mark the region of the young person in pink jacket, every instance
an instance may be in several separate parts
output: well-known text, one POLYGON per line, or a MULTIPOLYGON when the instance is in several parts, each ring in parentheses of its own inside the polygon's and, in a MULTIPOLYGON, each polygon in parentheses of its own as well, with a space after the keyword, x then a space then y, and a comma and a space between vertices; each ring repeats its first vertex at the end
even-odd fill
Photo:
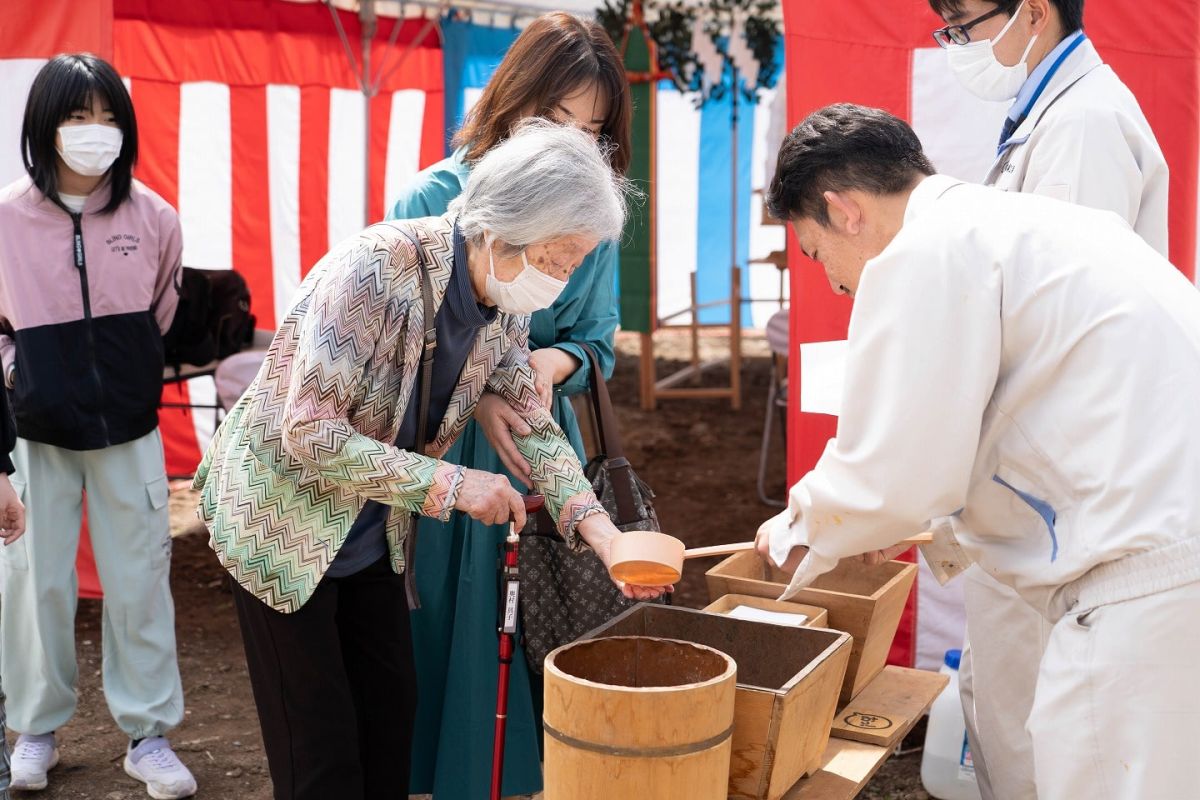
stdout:
POLYGON ((167 481, 157 419, 163 368, 162 337, 176 310, 182 245, 178 215, 165 201, 131 177, 137 154, 137 126, 130 96, 113 67, 92 55, 59 55, 44 66, 32 85, 24 116, 20 147, 28 176, 0 190, 0 354, 17 428, 14 487, 27 508, 27 534, 0 550, 4 592, 0 615, 0 667, 8 700, 8 723, 19 735, 12 757, 12 788, 43 789, 59 757, 54 732, 75 713, 77 669, 73 638, 77 585, 74 568, 85 488, 94 555, 104 591, 103 682, 109 709, 130 742, 123 766, 158 799, 194 795, 197 783, 162 736, 183 719, 183 698, 176 654, 173 604, 169 584, 170 552, 167 481))

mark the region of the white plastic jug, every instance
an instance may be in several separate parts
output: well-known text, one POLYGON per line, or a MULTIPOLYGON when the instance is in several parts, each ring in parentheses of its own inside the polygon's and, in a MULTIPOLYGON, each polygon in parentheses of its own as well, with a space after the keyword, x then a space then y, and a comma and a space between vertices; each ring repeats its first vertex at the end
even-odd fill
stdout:
POLYGON ((959 694, 958 669, 962 651, 954 649, 947 651, 941 672, 949 677, 949 683, 934 702, 930 710, 921 768, 921 781, 926 791, 937 800, 979 800, 980 796, 967 737, 959 694))

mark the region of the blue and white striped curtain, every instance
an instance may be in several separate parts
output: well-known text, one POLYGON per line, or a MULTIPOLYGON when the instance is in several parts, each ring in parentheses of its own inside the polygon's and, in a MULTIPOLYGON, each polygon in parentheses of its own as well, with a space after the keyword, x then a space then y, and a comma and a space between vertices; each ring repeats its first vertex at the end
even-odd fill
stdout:
POLYGON ((511 44, 520 32, 516 27, 496 27, 462 19, 454 12, 442 20, 445 101, 444 106, 447 156, 453 151, 450 141, 461 124, 466 112, 475 102, 511 44))

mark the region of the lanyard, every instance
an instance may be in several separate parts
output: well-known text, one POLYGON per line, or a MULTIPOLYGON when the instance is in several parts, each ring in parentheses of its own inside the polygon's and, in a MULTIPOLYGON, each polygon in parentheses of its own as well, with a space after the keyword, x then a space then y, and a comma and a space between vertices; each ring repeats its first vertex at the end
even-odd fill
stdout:
POLYGON ((1040 82, 1026 106, 1025 110, 1021 113, 1017 119, 1006 118, 1000 142, 998 147, 997 156, 1003 152, 1011 135, 1024 122, 1051 80, 1064 62, 1080 45, 1087 37, 1081 31, 1077 38, 1058 56, 1040 82))

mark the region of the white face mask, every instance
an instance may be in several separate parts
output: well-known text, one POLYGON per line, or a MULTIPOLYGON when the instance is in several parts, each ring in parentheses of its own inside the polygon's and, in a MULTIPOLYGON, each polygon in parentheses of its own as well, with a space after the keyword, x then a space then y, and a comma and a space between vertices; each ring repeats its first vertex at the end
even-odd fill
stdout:
POLYGON ((119 155, 123 144, 123 135, 120 128, 101 124, 86 124, 84 125, 65 125, 58 128, 61 146, 56 150, 69 168, 81 176, 97 177, 108 171, 119 155))
POLYGON ((494 240, 490 235, 486 240, 489 257, 489 273, 486 279, 485 288, 488 296, 502 312, 517 315, 529 315, 536 311, 549 308, 567 286, 566 282, 552 277, 531 266, 527 260, 524 249, 520 252, 524 268, 511 282, 505 283, 496 278, 492 245, 494 240))
POLYGON ((950 68, 961 83, 972 93, 984 100, 1001 101, 1015 98, 1028 77, 1028 68, 1025 62, 1037 38, 1036 34, 1031 38, 1019 62, 1012 66, 1006 66, 997 60, 993 48, 1009 30, 1018 17, 1024 4, 1023 0, 1009 21, 995 38, 990 40, 971 41, 964 45, 952 45, 946 50, 950 68))

